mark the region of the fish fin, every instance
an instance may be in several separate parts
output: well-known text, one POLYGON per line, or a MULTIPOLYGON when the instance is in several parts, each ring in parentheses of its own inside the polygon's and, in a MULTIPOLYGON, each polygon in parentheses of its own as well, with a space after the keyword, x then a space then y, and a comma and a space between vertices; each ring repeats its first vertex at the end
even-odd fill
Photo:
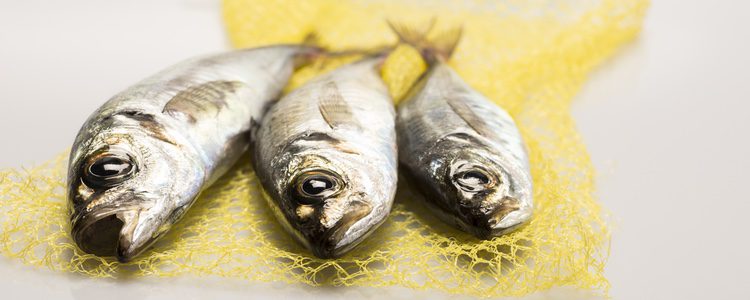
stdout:
POLYGON ((310 51, 307 51, 297 57, 295 61, 295 69, 299 69, 308 66, 312 66, 319 70, 325 69, 330 62, 343 58, 354 56, 361 56, 366 58, 371 57, 385 56, 395 48, 393 45, 383 45, 365 48, 351 47, 337 50, 333 50, 322 44, 317 33, 311 32, 305 36, 302 45, 309 47, 310 51))
POLYGON ((303 39, 302 44, 308 46, 316 47, 320 47, 321 44, 319 35, 316 32, 312 31, 308 33, 307 33, 303 39))
POLYGON ((242 88, 246 86, 244 83, 237 81, 211 81, 205 83, 190 87, 177 93, 173 98, 168 101, 163 110, 164 113, 174 117, 185 119, 190 123, 195 123, 201 120, 213 118, 223 109, 227 106, 227 98, 236 93, 242 88))
POLYGON ((320 59, 327 56, 329 52, 327 47, 323 46, 319 35, 316 31, 311 31, 305 35, 301 43, 299 44, 303 50, 294 57, 294 69, 298 70, 307 66, 316 64, 324 60, 320 59))
POLYGON ((456 48, 463 34, 463 26, 459 26, 454 28, 449 29, 437 35, 437 36, 431 43, 435 53, 436 57, 443 61, 449 60, 456 48))
POLYGON ((325 84, 319 98, 318 104, 319 110, 323 118, 330 127, 333 128, 339 127, 346 124, 359 125, 353 117, 351 109, 341 94, 335 82, 332 81, 325 84))
POLYGON ((462 36, 463 28, 464 27, 460 26, 449 29, 437 34, 434 38, 430 39, 427 36, 434 25, 434 18, 428 26, 423 26, 418 29, 414 29, 409 27, 388 21, 389 26, 399 38, 400 42, 410 45, 419 51, 423 58, 428 64, 432 64, 438 61, 445 61, 449 60, 462 36))
POLYGON ((490 137, 495 135, 494 131, 492 131, 486 121, 475 113, 468 103, 459 99, 452 98, 448 98, 447 102, 453 111, 459 116, 475 131, 479 134, 486 137, 490 137))
POLYGON ((386 21, 389 26, 394 33, 398 36, 400 42, 414 46, 415 45, 422 45, 427 41, 427 36, 434 26, 435 22, 435 18, 433 17, 426 23, 413 27, 408 26, 388 20, 386 21))

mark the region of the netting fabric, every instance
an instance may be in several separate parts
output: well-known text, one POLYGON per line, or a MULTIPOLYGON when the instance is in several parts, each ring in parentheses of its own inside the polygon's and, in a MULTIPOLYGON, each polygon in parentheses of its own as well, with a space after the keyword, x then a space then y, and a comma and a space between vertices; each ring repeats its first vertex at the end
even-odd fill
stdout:
MULTIPOLYGON (((509 111, 516 120, 529 147, 536 206, 532 222, 520 231, 490 240, 478 240, 437 220, 422 204, 413 188, 401 183, 393 211, 385 224, 350 254, 331 261, 313 257, 282 230, 262 198, 260 186, 248 160, 244 160, 202 195, 183 220, 150 250, 126 264, 80 252, 70 238, 65 196, 64 176, 66 165, 64 155, 33 168, 0 170, 0 253, 30 265, 97 277, 211 275, 259 281, 280 281, 318 285, 357 286, 400 286, 479 296, 517 296, 558 286, 573 286, 606 296, 609 285, 602 272, 608 255, 609 233, 603 211, 593 196, 593 165, 569 114, 570 102, 592 68, 611 55, 620 45, 636 37, 648 2, 644 0, 435 1, 225 0, 223 12, 231 42, 238 48, 299 41, 309 32, 316 32, 321 43, 335 49, 375 47, 395 43, 396 37, 386 26, 385 19, 407 24, 437 18, 437 28, 463 25, 465 34, 449 64, 472 86, 509 111)), ((381 74, 395 96, 401 95, 425 67, 414 50, 400 46, 385 63, 381 74)), ((310 66, 293 77, 293 87, 336 64, 310 66)))

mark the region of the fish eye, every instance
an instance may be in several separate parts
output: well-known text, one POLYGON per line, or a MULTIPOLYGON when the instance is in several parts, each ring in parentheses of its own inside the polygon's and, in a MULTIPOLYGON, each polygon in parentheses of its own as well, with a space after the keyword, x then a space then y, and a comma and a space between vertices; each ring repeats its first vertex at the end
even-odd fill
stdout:
POLYGON ((90 160, 85 170, 84 179, 88 185, 96 187, 110 187, 121 183, 133 174, 135 167, 130 157, 123 155, 109 153, 97 156, 90 160))
POLYGON ((333 174, 329 172, 320 170, 306 172, 299 176, 295 182, 296 199, 305 204, 312 204, 320 202, 326 198, 331 196, 338 192, 340 188, 340 180, 333 174))
POLYGON ((491 176, 485 170, 478 168, 474 168, 459 172, 454 175, 454 180, 458 185, 462 189, 469 192, 475 192, 483 190, 489 188, 493 181, 491 176))
POLYGON ((314 196, 321 195, 326 191, 333 188, 333 182, 327 178, 320 176, 322 177, 312 177, 303 182, 302 187, 302 191, 306 194, 314 196))

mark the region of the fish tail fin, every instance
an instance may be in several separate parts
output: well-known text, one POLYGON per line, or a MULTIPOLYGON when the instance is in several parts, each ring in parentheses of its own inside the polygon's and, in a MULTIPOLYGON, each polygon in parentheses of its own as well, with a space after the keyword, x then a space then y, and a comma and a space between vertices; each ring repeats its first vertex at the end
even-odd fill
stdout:
POLYGON ((327 59, 334 59, 343 58, 351 56, 357 56, 372 57, 385 56, 395 48, 395 46, 389 45, 384 45, 367 48, 350 48, 338 50, 333 50, 326 46, 322 43, 319 35, 315 32, 309 32, 304 38, 301 44, 307 48, 298 59, 299 63, 295 64, 299 67, 297 68, 306 66, 312 63, 320 63, 324 64, 327 59))
POLYGON ((299 44, 301 49, 294 58, 294 62, 295 70, 302 68, 320 61, 325 57, 329 55, 330 52, 326 46, 322 45, 319 34, 315 31, 311 31, 305 35, 303 39, 299 44))
POLYGON ((432 64, 438 61, 445 61, 449 60, 462 36, 463 28, 462 26, 451 28, 435 35, 431 40, 428 35, 434 26, 434 17, 428 24, 417 27, 411 27, 388 21, 387 22, 391 29, 398 37, 400 42, 410 45, 419 51, 423 58, 428 64, 432 64))
POLYGON ((459 26, 446 30, 439 34, 432 42, 432 48, 435 53, 436 58, 445 61, 449 60, 456 48, 463 34, 463 26, 459 26))
POLYGON ((428 22, 415 26, 410 26, 390 21, 392 20, 386 20, 387 24, 391 29, 399 38, 399 42, 415 46, 415 48, 419 48, 422 46, 426 46, 427 36, 433 28, 435 24, 435 19, 433 16, 428 22))
POLYGON ((378 46, 370 48, 352 48, 343 50, 333 51, 329 52, 326 56, 334 58, 350 56, 363 56, 364 58, 368 58, 385 56, 393 50, 395 46, 387 45, 382 46, 378 46))
POLYGON ((311 31, 304 36, 302 43, 303 45, 312 47, 321 48, 320 43, 320 38, 317 32, 313 31, 311 31))

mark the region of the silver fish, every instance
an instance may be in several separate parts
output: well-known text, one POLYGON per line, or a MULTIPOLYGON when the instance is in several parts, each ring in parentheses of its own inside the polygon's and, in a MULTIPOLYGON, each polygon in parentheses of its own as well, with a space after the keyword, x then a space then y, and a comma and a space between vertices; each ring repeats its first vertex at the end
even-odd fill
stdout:
POLYGON ((532 213, 532 184, 526 148, 515 122, 510 115, 464 82, 445 62, 452 52, 460 37, 460 30, 449 32, 431 44, 403 29, 391 24, 402 40, 418 47, 429 65, 429 69, 415 85, 398 107, 397 127, 400 161, 417 184, 427 196, 425 200, 441 219, 477 236, 486 239, 509 232, 528 221, 532 213))
POLYGON ((322 52, 318 48, 299 45, 280 45, 224 53, 191 59, 178 64, 138 83, 113 97, 90 116, 76 137, 69 160, 68 193, 73 238, 82 251, 101 256, 115 256, 121 261, 127 261, 142 252, 185 214, 201 191, 228 170, 249 145, 250 130, 273 100, 277 98, 293 72, 295 65, 322 52))
POLYGON ((283 226, 301 243, 321 258, 337 257, 350 250, 384 222, 391 209, 397 185, 397 155, 395 125, 395 109, 386 87, 379 77, 378 68, 384 57, 366 59, 341 67, 330 73, 316 78, 282 98, 263 118, 254 147, 254 166, 266 192, 268 203, 283 226))

